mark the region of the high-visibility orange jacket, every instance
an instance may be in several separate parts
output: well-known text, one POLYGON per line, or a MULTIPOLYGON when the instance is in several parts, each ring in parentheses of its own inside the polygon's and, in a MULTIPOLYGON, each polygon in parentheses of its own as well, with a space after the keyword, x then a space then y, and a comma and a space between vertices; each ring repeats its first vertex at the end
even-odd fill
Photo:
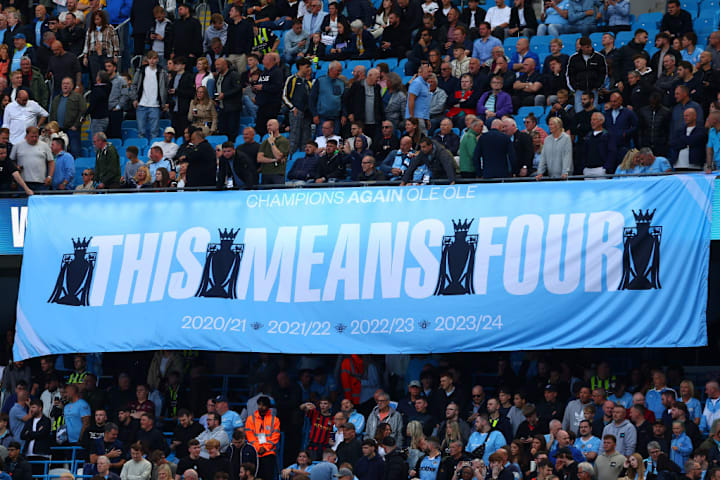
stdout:
POLYGON ((277 450, 281 435, 279 419, 272 413, 272 410, 268 410, 264 417, 261 417, 258 411, 248 418, 245 425, 246 438, 249 444, 253 446, 258 453, 258 457, 263 457, 269 455, 275 455, 277 450), (261 444, 259 436, 264 433, 265 437, 265 442, 261 444), (260 447, 264 447, 265 452, 261 454, 260 447))
POLYGON ((344 398, 351 400, 355 406, 360 403, 361 383, 361 378, 364 372, 363 360, 359 355, 353 355, 346 357, 341 364, 341 382, 344 392, 344 398))

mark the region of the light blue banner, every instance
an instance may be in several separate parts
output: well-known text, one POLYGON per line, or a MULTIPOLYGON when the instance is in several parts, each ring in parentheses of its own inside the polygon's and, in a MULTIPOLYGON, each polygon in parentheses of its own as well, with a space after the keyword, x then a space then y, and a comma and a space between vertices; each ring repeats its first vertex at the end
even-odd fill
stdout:
POLYGON ((163 193, 31 198, 19 296, 14 358, 73 352, 181 349, 299 353, 406 353, 577 348, 706 346, 707 342, 705 313, 714 178, 700 174, 651 178, 555 183, 285 190, 246 192, 163 193))

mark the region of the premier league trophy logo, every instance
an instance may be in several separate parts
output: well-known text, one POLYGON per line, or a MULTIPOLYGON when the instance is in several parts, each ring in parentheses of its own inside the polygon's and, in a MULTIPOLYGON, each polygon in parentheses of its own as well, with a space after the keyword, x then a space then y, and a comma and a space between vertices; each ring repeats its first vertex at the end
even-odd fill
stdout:
POLYGON ((651 226, 650 223, 656 210, 643 212, 640 209, 637 213, 632 210, 636 223, 636 227, 625 227, 623 232, 624 246, 622 266, 623 270, 619 290, 645 290, 661 288, 659 277, 660 259, 660 246, 662 231, 662 226, 651 226))
POLYGON ((443 236, 441 261, 437 284, 434 295, 455 295, 474 294, 473 277, 475 259, 478 237, 477 235, 467 235, 473 220, 462 221, 458 219, 456 223, 453 219, 454 235, 443 236))
POLYGON ((74 254, 63 254, 60 272, 57 279, 55 287, 48 302, 65 305, 78 306, 87 306, 94 268, 96 261, 96 253, 92 252, 88 253, 87 250, 92 237, 85 239, 72 239, 74 247, 74 254))
POLYGON ((235 299, 238 273, 244 250, 244 244, 234 243, 235 238, 241 229, 218 230, 220 237, 220 243, 209 243, 206 252, 206 259, 201 283, 195 295, 197 297, 210 297, 235 299))

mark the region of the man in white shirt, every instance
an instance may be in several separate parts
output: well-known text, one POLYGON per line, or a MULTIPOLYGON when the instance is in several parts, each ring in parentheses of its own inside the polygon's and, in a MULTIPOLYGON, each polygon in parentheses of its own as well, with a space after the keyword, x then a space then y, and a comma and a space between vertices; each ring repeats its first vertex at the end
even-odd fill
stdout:
POLYGON ((18 142, 12 149, 10 157, 18 166, 21 170, 21 176, 29 188, 33 190, 47 190, 51 184, 55 166, 54 158, 49 146, 44 142, 39 142, 39 128, 32 126, 27 128, 25 139, 18 142))
POLYGON ((223 452, 226 450, 230 443, 228 436, 222 425, 222 421, 220 415, 216 413, 209 413, 207 419, 207 428, 197 438, 201 446, 200 456, 206 459, 210 457, 209 453, 206 447, 206 442, 211 439, 216 439, 220 444, 220 451, 223 452))
POLYGON ((29 100, 29 96, 28 92, 24 90, 20 90, 17 95, 16 100, 8 105, 5 109, 2 126, 10 130, 10 142, 14 145, 19 143, 25 138, 27 127, 36 127, 45 123, 49 115, 47 111, 41 107, 38 103, 33 100, 29 100))
POLYGON ((342 145, 342 138, 334 134, 334 122, 331 120, 326 120, 322 125, 321 130, 323 134, 319 136, 314 140, 317 144, 319 149, 326 148, 328 140, 333 139, 337 141, 338 145, 342 145))
POLYGON ((158 64, 159 58, 157 52, 150 50, 146 56, 148 64, 136 71, 131 90, 131 96, 133 100, 133 105, 136 109, 138 125, 138 135, 149 141, 159 135, 159 122, 161 109, 168 110, 167 83, 168 85, 167 72, 158 64))
POLYGON ((167 127, 164 131, 164 141, 158 142, 153 143, 152 147, 160 147, 163 153, 163 158, 171 160, 174 158, 179 148, 179 146, 174 142, 175 134, 176 133, 173 127, 167 127))
POLYGON ((504 0, 495 0, 495 6, 488 9, 485 19, 485 21, 490 23, 492 31, 492 35, 503 41, 505 34, 505 30, 508 26, 510 21, 511 8, 505 5, 504 0))

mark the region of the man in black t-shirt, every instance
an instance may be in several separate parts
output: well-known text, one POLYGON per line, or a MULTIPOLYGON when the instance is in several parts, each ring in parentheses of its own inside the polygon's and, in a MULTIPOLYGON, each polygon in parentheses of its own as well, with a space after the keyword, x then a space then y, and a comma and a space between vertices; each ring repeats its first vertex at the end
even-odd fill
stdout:
POLYGON ((198 473, 202 480, 213 480, 201 478, 201 474, 206 471, 206 466, 207 460, 201 457, 200 456, 201 446, 200 448, 200 443, 197 439, 193 439, 188 442, 187 448, 188 452, 188 456, 181 459, 178 464, 175 480, 180 480, 182 473, 190 469, 198 473))
POLYGON ((91 463, 96 464, 98 457, 103 456, 107 457, 110 462, 110 471, 119 475, 123 466, 127 460, 127 453, 123 444, 118 438, 119 428, 115 423, 105 423, 103 428, 104 432, 102 438, 96 438, 89 449, 89 458, 91 463))
POLYGON ((23 189, 28 196, 33 195, 33 191, 26 185, 20 174, 20 172, 16 165, 9 158, 7 144, 0 144, 0 191, 6 191, 10 190, 13 181, 20 187, 23 189))

